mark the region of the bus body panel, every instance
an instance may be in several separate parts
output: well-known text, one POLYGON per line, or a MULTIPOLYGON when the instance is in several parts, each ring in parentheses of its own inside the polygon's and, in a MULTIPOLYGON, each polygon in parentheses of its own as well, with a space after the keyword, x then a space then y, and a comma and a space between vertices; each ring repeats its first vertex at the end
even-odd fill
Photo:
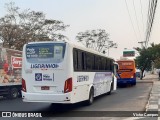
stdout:
POLYGON ((27 74, 27 78, 22 78, 26 81, 30 81, 28 82, 26 82, 26 86, 28 86, 27 88, 27 92, 34 93, 51 93, 55 94, 59 93, 63 93, 64 87, 61 85, 60 87, 59 84, 64 84, 65 80, 64 78, 66 78, 67 81, 67 79, 66 74, 61 74, 60 76, 56 73, 60 73, 57 71, 53 72, 55 73, 50 73, 50 71, 34 71, 36 72, 32 72, 32 74, 27 74), (44 78, 45 80, 46 81, 40 80, 39 81, 36 79, 40 79, 36 76, 39 76, 43 78, 43 77, 48 76, 48 78, 44 78), (49 88, 49 90, 44 90, 40 88, 43 86, 48 86, 49 88), (56 78, 58 79, 55 79, 56 78))
MULTIPOLYGON (((32 67, 36 64, 27 62, 27 61, 26 57, 23 57, 23 61, 22 66, 24 66, 22 72, 22 76, 23 78, 26 82, 27 92, 22 92, 23 96, 22 97, 24 96, 24 101, 29 101, 27 102, 36 101, 44 101, 47 99, 47 101, 60 103, 65 101, 67 96, 69 98, 71 97, 71 93, 68 93, 68 95, 64 94, 64 90, 65 80, 66 80, 72 76, 70 73, 71 70, 67 69, 68 67, 66 66, 71 66, 70 62, 68 62, 68 60, 70 56, 68 53, 67 58, 65 54, 64 59, 61 63, 57 63, 57 65, 60 67, 56 68, 37 68, 39 69, 35 68, 32 67), (49 90, 42 90, 42 87, 46 88, 49 90), (58 96, 54 99, 52 99, 56 96, 58 96), (48 94, 48 98, 44 97, 47 96, 48 94), (62 74, 59 74, 60 73, 62 74)), ((67 53, 70 49, 69 47, 65 47, 67 48, 65 52, 67 53)), ((26 53, 26 51, 24 50, 23 55, 27 54, 26 53)), ((23 48, 25 49, 26 47, 23 48)))
POLYGON ((110 72, 87 72, 89 73, 85 72, 74 72, 73 79, 74 79, 73 94, 73 98, 74 100, 72 101, 80 102, 78 101, 83 101, 88 99, 90 88, 92 85, 94 88, 94 97, 98 96, 105 93, 109 92, 111 86, 112 78, 112 73, 110 72))
MULTIPOLYGON (((105 72, 97 72, 91 71, 93 72, 81 71, 74 71, 73 54, 73 50, 76 46, 72 45, 68 43, 64 43, 66 44, 64 57, 62 62, 58 63, 51 63, 53 64, 57 64, 58 68, 49 68, 45 69, 39 68, 40 67, 36 68, 38 66, 36 62, 34 64, 27 61, 26 54, 26 45, 24 46, 23 51, 23 60, 22 67, 23 65, 22 73, 22 77, 25 81, 26 87, 26 92, 22 91, 22 97, 24 102, 41 102, 60 103, 75 103, 83 101, 88 100, 91 87, 95 88, 94 89, 94 97, 109 92, 111 88, 111 84, 115 84, 112 86, 114 86, 113 90, 116 90, 116 78, 113 82, 114 77, 113 73, 111 71, 105 72), (72 91, 67 93, 64 93, 64 91, 65 81, 70 78, 72 79, 72 91), (45 76, 46 80, 43 80, 45 76), (44 89, 41 88, 44 87, 44 89)), ((33 45, 38 43, 32 43, 33 45)), ((42 63, 45 64, 50 64, 48 63, 42 63)))
POLYGON ((134 78, 120 78, 122 79, 118 79, 117 82, 118 85, 122 85, 127 84, 125 85, 130 84, 135 85, 136 83, 136 79, 134 78))
POLYGON ((117 80, 117 84, 118 86, 121 85, 125 85, 130 84, 135 85, 136 83, 136 78, 135 74, 136 70, 135 65, 135 61, 133 60, 120 60, 116 62, 119 64, 118 76, 117 80))
POLYGON ((63 94, 55 94, 51 93, 51 94, 46 93, 48 94, 44 93, 30 93, 26 92, 28 93, 22 91, 22 95, 26 96, 23 98, 24 103, 25 102, 42 102, 57 103, 72 103, 71 98, 71 93, 63 94))

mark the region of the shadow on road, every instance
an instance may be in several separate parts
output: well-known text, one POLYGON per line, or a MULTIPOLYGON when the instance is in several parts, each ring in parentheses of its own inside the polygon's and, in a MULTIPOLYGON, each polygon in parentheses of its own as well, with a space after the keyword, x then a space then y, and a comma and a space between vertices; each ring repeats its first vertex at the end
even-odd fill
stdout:
MULTIPOLYGON (((80 108, 89 107, 89 104, 88 106, 84 100, 83 102, 81 102, 73 104, 58 104, 52 103, 48 108, 44 109, 41 110, 43 111, 47 111, 45 112, 50 111, 57 113, 63 113, 69 111, 79 111, 80 108)), ((104 94, 99 96, 95 98, 94 99, 93 105, 94 103, 95 105, 97 101, 98 103, 102 98, 103 100, 105 96, 106 97, 110 95, 104 94)), ((114 91, 112 94, 116 94, 114 91)))

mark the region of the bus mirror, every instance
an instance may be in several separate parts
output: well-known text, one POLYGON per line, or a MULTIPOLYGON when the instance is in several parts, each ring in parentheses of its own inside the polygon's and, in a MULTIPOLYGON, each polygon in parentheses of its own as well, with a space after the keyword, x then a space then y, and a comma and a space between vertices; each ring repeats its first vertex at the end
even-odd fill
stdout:
POLYGON ((116 64, 116 70, 120 69, 119 68, 118 64, 117 66, 116 64))
POLYGON ((117 71, 119 68, 119 67, 118 63, 115 62, 114 65, 114 67, 117 71))
POLYGON ((114 73, 116 76, 117 73, 117 69, 118 71, 119 67, 117 63, 114 63, 114 73))

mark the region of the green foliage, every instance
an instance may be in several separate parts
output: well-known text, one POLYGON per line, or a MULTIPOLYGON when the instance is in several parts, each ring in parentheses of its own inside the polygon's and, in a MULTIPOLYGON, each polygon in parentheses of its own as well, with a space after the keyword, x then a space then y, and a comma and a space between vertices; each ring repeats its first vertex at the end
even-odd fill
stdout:
POLYGON ((156 59, 155 59, 154 63, 155 61, 155 67, 159 69, 160 69, 160 57, 156 59))
POLYGON ((160 68, 160 44, 155 45, 155 43, 154 45, 152 42, 151 47, 140 49, 139 52, 140 56, 137 57, 136 60, 137 67, 140 69, 146 70, 150 70, 153 62, 155 64, 153 65, 157 68, 160 68))

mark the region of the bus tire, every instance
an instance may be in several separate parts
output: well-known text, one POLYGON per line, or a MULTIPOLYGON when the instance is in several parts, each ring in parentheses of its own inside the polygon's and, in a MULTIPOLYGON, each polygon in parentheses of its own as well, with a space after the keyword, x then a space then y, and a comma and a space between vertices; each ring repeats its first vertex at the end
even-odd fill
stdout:
POLYGON ((11 88, 10 91, 10 95, 9 95, 11 99, 14 99, 18 97, 19 93, 18 94, 18 89, 16 88, 11 88))
POLYGON ((91 87, 88 100, 86 102, 87 105, 91 105, 93 103, 94 99, 94 91, 93 87, 91 87))

